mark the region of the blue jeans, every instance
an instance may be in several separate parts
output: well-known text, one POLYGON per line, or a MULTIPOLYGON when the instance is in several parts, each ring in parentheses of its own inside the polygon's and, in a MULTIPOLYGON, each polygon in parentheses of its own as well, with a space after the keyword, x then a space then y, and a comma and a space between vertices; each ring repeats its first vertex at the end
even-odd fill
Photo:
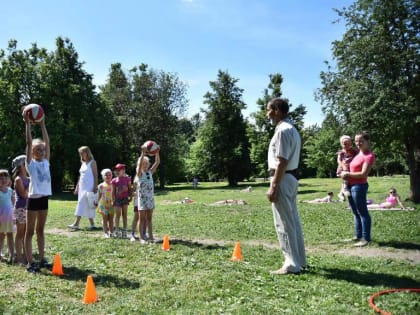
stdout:
POLYGON ((367 241, 371 242, 371 218, 368 211, 367 204, 367 192, 369 186, 367 182, 366 184, 358 184, 349 186, 351 194, 348 199, 354 216, 355 230, 355 236, 358 238, 362 238, 367 241))

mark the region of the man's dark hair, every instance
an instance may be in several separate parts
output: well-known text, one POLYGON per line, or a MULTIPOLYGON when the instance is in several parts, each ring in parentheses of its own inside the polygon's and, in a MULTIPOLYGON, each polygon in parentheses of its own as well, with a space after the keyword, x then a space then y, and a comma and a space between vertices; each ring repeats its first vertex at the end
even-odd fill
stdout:
POLYGON ((270 107, 273 109, 277 109, 281 111, 282 113, 287 114, 288 114, 289 110, 289 103, 287 99, 281 98, 273 98, 269 103, 270 107))

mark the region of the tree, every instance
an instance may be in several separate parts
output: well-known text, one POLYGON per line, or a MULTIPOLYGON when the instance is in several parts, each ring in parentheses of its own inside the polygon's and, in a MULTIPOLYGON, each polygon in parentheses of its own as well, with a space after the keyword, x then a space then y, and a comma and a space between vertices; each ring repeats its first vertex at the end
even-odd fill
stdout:
MULTIPOLYGON (((251 145, 251 158, 254 175, 265 177, 267 173, 268 166, 267 161, 267 151, 269 143, 274 133, 275 126, 272 126, 266 116, 267 110, 267 104, 271 99, 282 96, 281 85, 283 81, 281 73, 269 74, 269 82, 268 86, 263 93, 263 97, 257 100, 259 111, 251 114, 251 116, 254 120, 254 124, 249 124, 248 129, 247 130, 251 145)), ((292 110, 293 105, 289 104, 290 108, 289 113, 289 117, 292 121, 297 129, 302 134, 304 124, 303 119, 307 111, 306 110, 305 106, 301 105, 292 110)), ((300 170, 304 167, 301 158, 300 165, 300 170)))
MULTIPOLYGON (((328 70, 321 73, 322 87, 317 94, 326 109, 335 112, 337 116, 353 133, 363 130, 370 131, 374 144, 374 149, 379 152, 389 152, 390 143, 396 141, 402 144, 393 146, 397 151, 399 147, 404 147, 406 159, 410 175, 410 198, 416 203, 420 202, 420 63, 420 5, 418 0, 358 0, 348 8, 337 10, 339 17, 345 20, 347 29, 341 40, 333 42, 333 56, 337 64, 335 70, 328 64, 328 70)), ((377 161, 381 160, 382 156, 377 156, 377 161)))
POLYGON ((208 110, 204 111, 205 115, 205 121, 199 132, 198 140, 201 144, 197 147, 205 150, 203 158, 199 160, 203 165, 209 178, 227 178, 228 182, 230 186, 236 186, 238 181, 248 178, 250 172, 249 145, 246 133, 246 124, 241 111, 246 108, 241 96, 243 91, 236 85, 239 79, 234 79, 226 72, 218 70, 217 81, 210 81, 211 92, 207 92, 204 97, 204 103, 208 105, 208 110))
POLYGON ((331 113, 329 113, 323 122, 321 128, 318 128, 314 134, 307 138, 304 144, 304 148, 307 153, 304 162, 308 167, 316 169, 317 173, 316 172, 317 177, 336 177, 337 159, 337 152, 339 151, 340 147, 339 139, 342 134, 341 128, 335 116, 331 113))
MULTIPOLYGON (((65 180, 74 182, 77 178, 80 162, 77 152, 78 146, 86 144, 94 148, 98 142, 97 131, 103 129, 104 121, 102 108, 92 83, 92 76, 83 70, 83 64, 78 59, 78 55, 70 40, 59 37, 56 40, 56 49, 52 52, 40 48, 34 43, 29 50, 18 50, 16 40, 10 40, 7 55, 2 51, 0 55, 1 62, 0 75, 0 106, 1 128, 5 133, 2 140, 8 145, 5 152, 1 152, 0 155, 10 157, 23 153, 25 145, 24 132, 24 126, 21 114, 23 106, 29 103, 37 103, 43 105, 46 115, 46 122, 51 141, 51 160, 52 186, 54 191, 60 191, 65 180)), ((34 128, 35 136, 39 134, 39 128, 34 128)))

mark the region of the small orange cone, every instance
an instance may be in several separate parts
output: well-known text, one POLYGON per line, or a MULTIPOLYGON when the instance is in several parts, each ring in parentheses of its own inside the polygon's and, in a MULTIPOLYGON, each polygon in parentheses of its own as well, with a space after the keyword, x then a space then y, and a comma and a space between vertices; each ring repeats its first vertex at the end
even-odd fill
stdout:
POLYGON ((163 250, 168 251, 170 250, 169 237, 166 233, 166 235, 164 237, 162 248, 163 250))
POLYGON ((86 304, 94 303, 98 301, 98 297, 96 291, 95 285, 93 281, 93 279, 91 275, 90 274, 87 278, 87 281, 85 289, 85 293, 83 303, 86 304))
POLYGON ((59 253, 56 253, 54 260, 54 261, 52 269, 52 274, 55 275, 60 276, 64 275, 63 269, 62 267, 61 258, 59 253))
POLYGON ((231 258, 232 261, 242 261, 242 255, 241 251, 240 242, 236 242, 235 245, 232 257, 231 258))

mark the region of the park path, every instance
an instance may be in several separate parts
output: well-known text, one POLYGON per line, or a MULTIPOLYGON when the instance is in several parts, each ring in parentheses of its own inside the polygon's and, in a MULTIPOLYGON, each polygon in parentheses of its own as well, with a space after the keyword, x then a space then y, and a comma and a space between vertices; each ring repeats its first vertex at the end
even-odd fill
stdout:
MULTIPOLYGON (((406 260, 416 265, 420 263, 420 250, 410 249, 400 249, 389 247, 378 247, 370 246, 359 248, 351 247, 351 244, 342 243, 344 244, 321 244, 314 246, 306 246, 307 253, 320 254, 337 254, 345 256, 370 257, 377 257, 388 258, 394 260, 406 260)), ((235 242, 220 240, 199 238, 201 239, 191 239, 185 240, 173 239, 174 242, 179 241, 206 245, 223 246, 233 246, 235 242)), ((48 234, 61 235, 69 237, 80 237, 80 232, 67 229, 52 228, 45 231, 48 234)), ((247 241, 241 241, 241 245, 252 246, 263 246, 264 248, 275 249, 279 248, 278 244, 264 241, 254 240, 249 240, 247 241)), ((102 237, 102 231, 83 233, 83 237, 102 237)))

